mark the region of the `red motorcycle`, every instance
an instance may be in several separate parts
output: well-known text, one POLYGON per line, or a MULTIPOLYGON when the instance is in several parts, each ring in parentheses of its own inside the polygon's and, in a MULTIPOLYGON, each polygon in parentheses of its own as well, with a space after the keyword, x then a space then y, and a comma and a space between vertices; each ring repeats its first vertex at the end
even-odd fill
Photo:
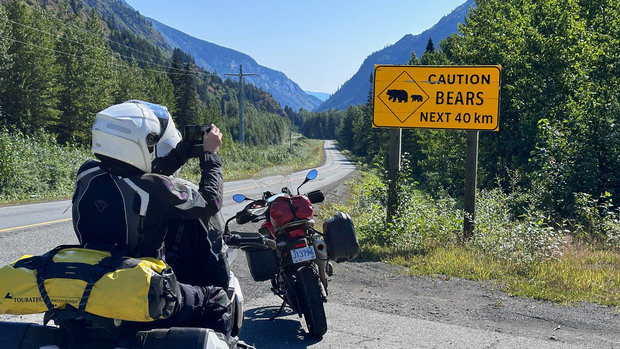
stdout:
POLYGON ((347 261, 357 256, 359 252, 359 245, 351 219, 348 214, 340 212, 323 223, 323 232, 315 229, 313 208, 312 204, 324 201, 324 194, 319 189, 304 195, 298 191, 305 183, 316 178, 317 170, 311 170, 297 190, 297 194, 293 194, 287 186, 282 187, 279 193, 264 192, 261 199, 250 199, 240 193, 233 196, 234 201, 239 202, 250 201, 243 210, 226 221, 225 232, 228 245, 238 247, 244 250, 252 277, 256 281, 264 281, 271 280, 272 292, 283 300, 281 307, 272 319, 277 318, 287 304, 300 317, 304 317, 310 335, 319 339, 328 331, 324 306, 328 293, 328 279, 333 273, 332 261, 339 262, 347 261), (263 222, 258 232, 246 232, 230 231, 229 223, 234 220, 241 225, 252 222, 263 222))

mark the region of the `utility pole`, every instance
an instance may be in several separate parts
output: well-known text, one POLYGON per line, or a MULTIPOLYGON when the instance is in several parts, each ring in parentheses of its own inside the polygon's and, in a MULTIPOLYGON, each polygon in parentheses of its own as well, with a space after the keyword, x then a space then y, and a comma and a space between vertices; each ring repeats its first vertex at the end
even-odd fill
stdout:
POLYGON ((239 141, 241 144, 245 144, 244 128, 243 109, 244 82, 243 77, 246 76, 258 76, 258 74, 243 74, 242 69, 242 65, 240 65, 238 74, 227 73, 222 75, 234 76, 238 76, 240 84, 239 97, 238 96, 239 104, 239 141))

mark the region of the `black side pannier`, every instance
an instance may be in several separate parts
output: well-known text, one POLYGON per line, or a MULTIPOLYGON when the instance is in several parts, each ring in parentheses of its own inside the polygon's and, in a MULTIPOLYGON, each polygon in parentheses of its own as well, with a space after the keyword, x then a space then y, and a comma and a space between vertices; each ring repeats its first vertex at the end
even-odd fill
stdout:
POLYGON ((275 250, 255 247, 244 248, 248 265, 253 279, 256 281, 264 281, 272 279, 277 273, 279 268, 278 265, 278 259, 275 250))
POLYGON ((323 226, 323 230, 329 258, 339 263, 353 259, 359 254, 359 244, 353 223, 350 217, 347 213, 339 212, 333 217, 324 222, 323 226))

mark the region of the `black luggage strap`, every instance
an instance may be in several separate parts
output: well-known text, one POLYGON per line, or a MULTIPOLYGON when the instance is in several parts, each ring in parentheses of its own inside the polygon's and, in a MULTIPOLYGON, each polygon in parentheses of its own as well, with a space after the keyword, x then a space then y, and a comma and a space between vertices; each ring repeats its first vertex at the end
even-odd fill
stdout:
POLYGON ((14 267, 18 268, 22 267, 36 271, 37 285, 43 301, 51 313, 55 311, 54 305, 51 300, 44 285, 45 280, 53 278, 76 279, 86 281, 87 283, 80 300, 78 310, 85 311, 88 299, 95 283, 108 272, 114 270, 137 267, 141 260, 130 258, 123 258, 124 250, 109 251, 111 255, 100 260, 98 264, 93 265, 82 263, 57 263, 53 261, 53 257, 61 250, 71 248, 83 248, 79 245, 61 245, 46 253, 40 256, 35 256, 23 259, 15 263, 14 267))
POLYGON ((291 197, 287 197, 287 202, 290 208, 292 213, 295 220, 299 220, 299 219, 296 214, 296 212, 298 209, 298 207, 295 207, 292 202, 291 197))
POLYGON ((20 260, 14 264, 14 268, 25 268, 37 271, 36 272, 37 285, 43 301, 49 310, 54 309, 54 306, 49 297, 44 285, 45 277, 44 277, 47 271, 47 266, 53 263, 53 258, 61 249, 79 247, 76 245, 61 245, 46 253, 40 256, 34 256, 20 260))
POLYGON ((135 259, 124 259, 121 252, 117 252, 117 253, 103 259, 96 265, 89 265, 87 266, 93 269, 87 274, 88 278, 79 278, 87 282, 87 284, 82 295, 78 309, 80 311, 85 311, 88 299, 95 283, 108 272, 112 270, 115 270, 134 267, 138 265, 140 261, 135 259))

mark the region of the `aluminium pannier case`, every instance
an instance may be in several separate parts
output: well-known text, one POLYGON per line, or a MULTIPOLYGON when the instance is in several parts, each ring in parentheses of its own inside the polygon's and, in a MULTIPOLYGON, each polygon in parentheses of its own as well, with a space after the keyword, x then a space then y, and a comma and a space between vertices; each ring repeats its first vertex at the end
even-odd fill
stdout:
POLYGON ((324 222, 323 226, 323 230, 329 258, 338 262, 342 262, 350 260, 356 257, 359 253, 359 244, 353 223, 350 217, 347 213, 339 212, 333 217, 324 222))
POLYGON ((171 268, 162 261, 154 258, 136 258, 124 257, 119 253, 81 248, 77 246, 60 246, 43 255, 39 256, 24 256, 12 263, 0 268, 0 313, 11 314, 27 314, 40 313, 55 309, 64 309, 68 306, 103 317, 128 321, 150 321, 166 318, 172 314, 177 297, 177 282, 171 268))

